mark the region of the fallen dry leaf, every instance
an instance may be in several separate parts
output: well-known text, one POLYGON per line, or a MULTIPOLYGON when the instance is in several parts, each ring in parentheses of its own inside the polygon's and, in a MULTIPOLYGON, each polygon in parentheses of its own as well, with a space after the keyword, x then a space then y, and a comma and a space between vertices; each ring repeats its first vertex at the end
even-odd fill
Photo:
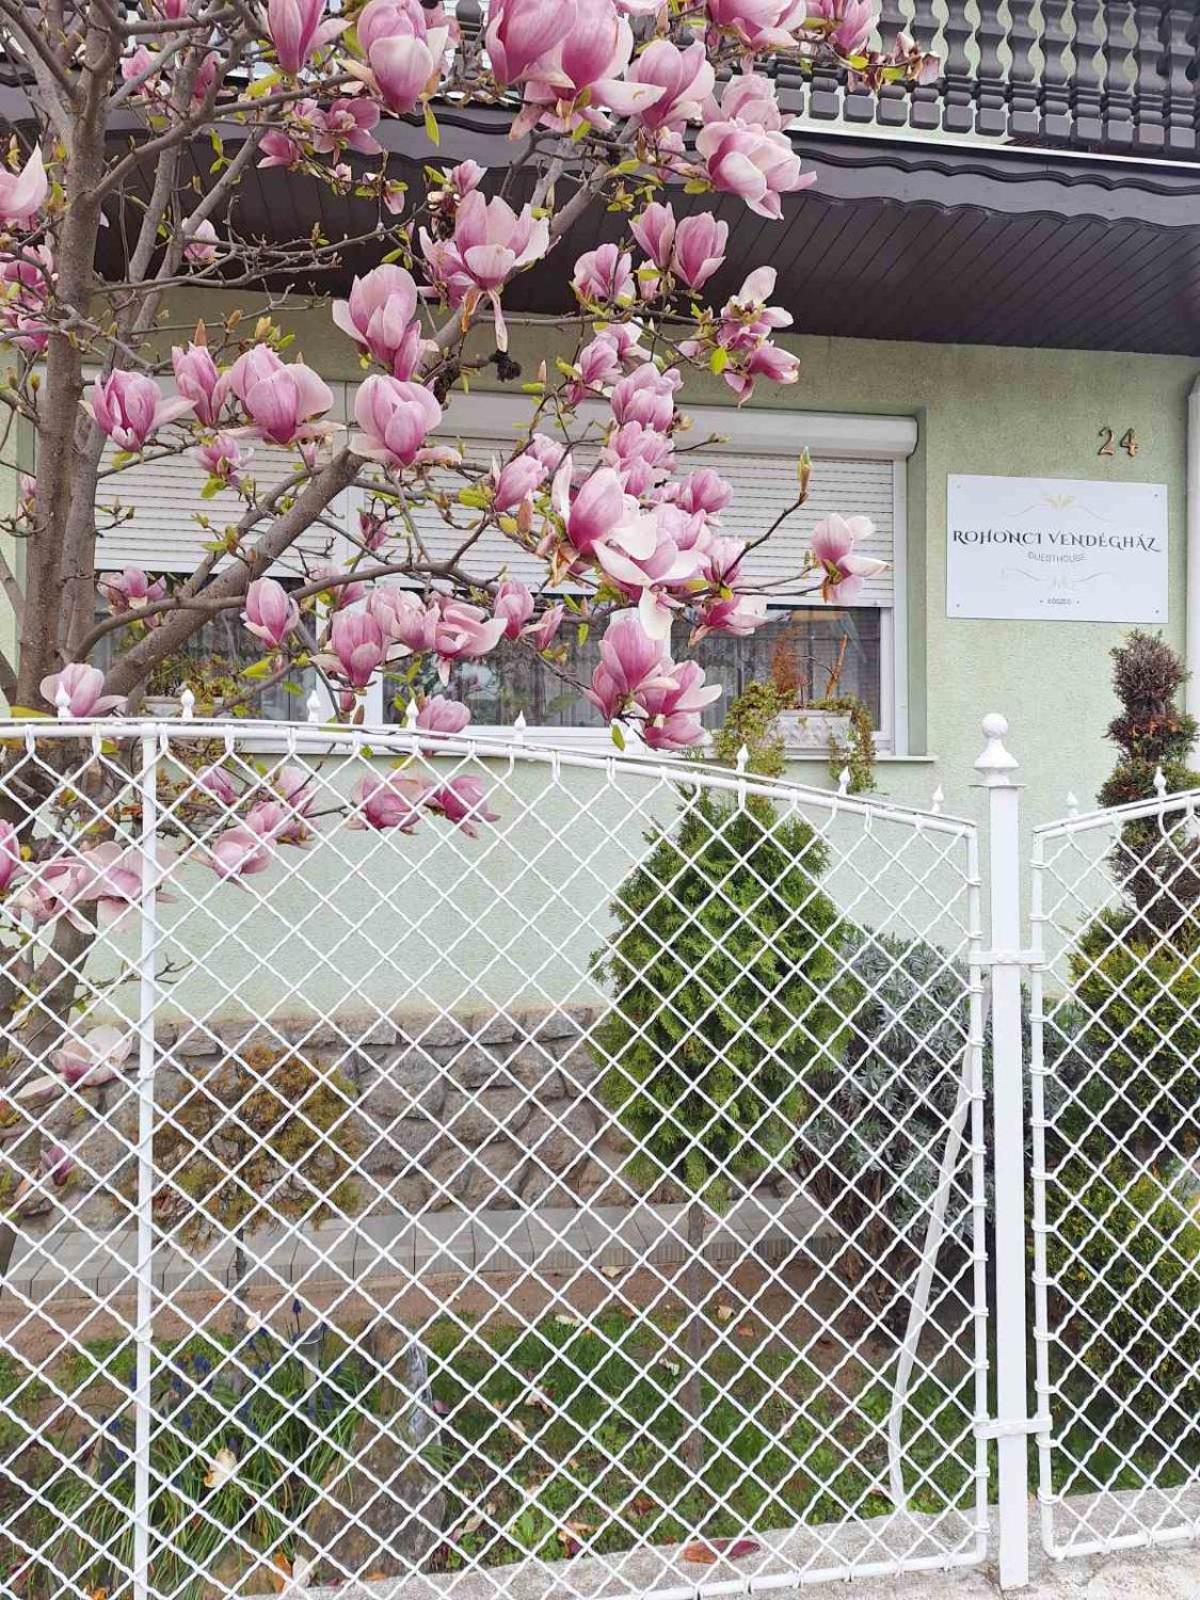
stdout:
POLYGON ((681 1552, 681 1558, 686 1561, 699 1564, 713 1564, 722 1559, 733 1560, 756 1553, 761 1550, 761 1545, 753 1539, 716 1538, 712 1540, 696 1540, 685 1545, 681 1552))
POLYGON ((735 1309, 732 1305, 725 1303, 720 1303, 716 1308, 716 1315, 719 1320, 723 1322, 731 1320, 735 1313, 735 1309))
POLYGON ((755 1337, 756 1331, 753 1324, 747 1322, 740 1325, 736 1330, 737 1336, 744 1339, 750 1339, 755 1337))

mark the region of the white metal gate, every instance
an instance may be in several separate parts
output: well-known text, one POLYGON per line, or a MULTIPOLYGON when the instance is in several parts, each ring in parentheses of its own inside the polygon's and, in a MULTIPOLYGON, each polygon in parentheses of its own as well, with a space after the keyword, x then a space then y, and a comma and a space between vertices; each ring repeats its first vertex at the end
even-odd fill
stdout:
POLYGON ((1159 774, 1159 793, 1149 801, 1067 818, 1035 831, 1033 856, 1032 1047, 1031 1063, 1036 1382, 1044 1546, 1054 1557, 1195 1539, 1200 1525, 1200 1187, 1200 942, 1196 937, 1200 893, 1200 793, 1167 796, 1159 774))
POLYGON ((514 1582, 581 1596, 687 1596, 970 1564, 986 1553, 988 1468, 985 1070, 1012 1024, 1005 1007, 985 1023, 979 845, 973 823, 696 765, 382 728, 68 721, 1 725, 0 813, 18 826, 0 836, 0 998, 3 1004, 0 1584, 23 1600, 103 1592, 107 1600, 195 1600, 360 1584, 383 1597, 510 1593, 514 1582))

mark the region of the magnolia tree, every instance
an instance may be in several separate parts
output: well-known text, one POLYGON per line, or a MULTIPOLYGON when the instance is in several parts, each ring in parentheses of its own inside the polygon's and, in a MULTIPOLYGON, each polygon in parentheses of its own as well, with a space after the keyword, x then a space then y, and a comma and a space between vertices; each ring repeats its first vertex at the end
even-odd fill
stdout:
MULTIPOLYGON (((937 65, 903 34, 878 51, 872 0, 492 0, 483 29, 467 30, 437 4, 384 0, 328 11, 323 0, 48 1, 40 7, 0 0, 4 55, 29 106, 0 165, 0 322, 12 352, 0 393, 11 420, 3 460, 15 469, 18 438, 36 438, 35 465, 7 527, 23 552, 0 575, 19 620, 19 653, 0 670, 11 704, 77 719, 136 711, 144 686, 214 617, 239 616, 262 648, 238 701, 302 668, 321 674, 336 718, 359 718, 371 680, 405 662, 433 666, 441 679, 508 642, 571 677, 568 636, 595 629, 602 659, 582 689, 603 715, 657 750, 680 751, 702 739, 701 712, 718 694, 695 661, 672 659, 671 637, 750 633, 766 621, 768 594, 745 577, 745 552, 773 530, 739 528, 728 484, 680 445, 679 390, 689 367, 721 375, 742 403, 759 383, 796 382, 797 360, 774 342, 791 317, 773 302, 775 271, 760 266, 722 306, 704 292, 725 258, 729 227, 706 212, 677 216, 679 193, 731 195, 768 222, 810 181, 787 136, 770 65, 843 69, 865 86, 927 76, 937 65), (475 459, 442 422, 491 345, 505 370, 505 290, 519 274, 550 256, 579 303, 573 345, 527 382, 528 427, 504 458, 475 459), (221 488, 241 497, 237 520, 211 534, 194 571, 181 577, 97 570, 97 538, 130 515, 121 504, 121 473, 177 455, 194 471, 197 511, 221 488), (348 429, 330 419, 334 396, 322 375, 292 354, 268 286, 283 275, 308 281, 367 243, 379 259, 328 312, 364 367, 348 429), (255 167, 285 168, 375 211, 370 233, 351 241, 255 239, 239 229, 238 189, 255 167), (438 117, 476 105, 509 110, 514 159, 493 175, 472 161, 437 167, 438 117), (365 506, 334 565, 300 555, 341 494, 357 484, 365 506), (389 172, 380 137, 389 118, 409 123, 428 160, 419 194, 389 172), (171 324, 179 293, 194 286, 237 290, 237 310, 189 334, 171 324), (573 256, 571 227, 594 206, 628 217, 624 239, 573 256), (418 512, 450 525, 449 555, 433 559, 417 530, 418 512), (495 556, 498 538, 541 572, 537 584, 517 581, 495 556), (268 489, 254 476, 267 452, 287 451, 291 469, 268 489)), ((26 934, 53 932, 49 972, 9 960, 17 1000, 62 1023, 83 948, 103 916, 139 897, 141 862, 96 828, 94 795, 77 845, 37 839, 16 785, 5 785, 0 875, 26 934)), ((196 803, 221 809, 205 861, 222 878, 250 875, 312 836, 310 777, 290 769, 266 799, 216 768, 195 776, 196 803)), ((429 814, 470 830, 490 818, 478 780, 423 784, 398 774, 364 778, 344 819, 364 828, 409 830, 429 814)), ((844 603, 877 564, 855 552, 866 526, 851 517, 820 526, 805 564, 813 589, 844 603)), ((104 1043, 73 1040, 58 1075, 85 1086, 116 1069, 104 1043)), ((469 722, 468 706, 437 693, 419 702, 420 728, 453 735, 469 722)))

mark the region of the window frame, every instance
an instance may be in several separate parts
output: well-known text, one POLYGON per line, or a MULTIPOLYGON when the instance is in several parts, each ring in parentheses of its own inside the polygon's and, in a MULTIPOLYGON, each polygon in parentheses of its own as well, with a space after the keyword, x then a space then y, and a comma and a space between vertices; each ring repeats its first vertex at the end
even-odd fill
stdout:
MULTIPOLYGON (((893 605, 880 610, 880 728, 875 735, 879 752, 898 757, 909 754, 909 644, 907 574, 907 463, 918 443, 918 426, 915 417, 811 412, 763 407, 701 406, 687 409, 696 436, 718 435, 748 454, 787 456, 807 446, 817 465, 822 456, 891 463, 893 490, 893 605)), ((512 436, 514 443, 529 417, 529 401, 512 396, 478 391, 467 397, 456 395, 449 406, 443 431, 464 438, 493 439, 512 436)), ((608 728, 524 725, 520 736, 531 742, 603 749, 612 746, 608 728)), ((372 725, 384 722, 384 686, 377 678, 366 692, 365 720, 372 725)), ((612 414, 598 402, 585 402, 575 413, 581 421, 601 423, 612 414)), ((471 730, 482 737, 511 738, 512 726, 471 723, 471 730)), ((348 516, 354 520, 365 495, 357 485, 348 492, 348 516)), ((786 596, 773 596, 777 603, 787 603, 786 596)))

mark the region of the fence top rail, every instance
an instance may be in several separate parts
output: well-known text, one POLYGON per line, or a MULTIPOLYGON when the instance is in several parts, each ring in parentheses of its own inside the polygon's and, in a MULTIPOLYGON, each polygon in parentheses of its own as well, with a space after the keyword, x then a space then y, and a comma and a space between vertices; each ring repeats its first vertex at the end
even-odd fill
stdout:
POLYGON ((1200 815, 1200 787, 1186 790, 1157 794, 1153 797, 1107 808, 1101 807, 1034 826, 1033 835, 1042 841, 1144 818, 1179 813, 1200 815))
POLYGON ((570 767, 636 779, 763 797, 790 806, 804 805, 870 821, 899 823, 952 836, 973 837, 978 831, 974 820, 886 800, 834 792, 788 779, 746 774, 704 761, 671 757, 641 747, 601 752, 564 741, 530 740, 519 727, 511 736, 450 734, 384 724, 351 726, 336 723, 160 717, 75 718, 63 716, 0 720, 0 746, 20 742, 32 753, 40 741, 89 739, 98 754, 104 742, 155 739, 165 755, 173 743, 220 740, 231 754, 248 745, 260 754, 265 746, 271 753, 334 756, 424 755, 570 767))

